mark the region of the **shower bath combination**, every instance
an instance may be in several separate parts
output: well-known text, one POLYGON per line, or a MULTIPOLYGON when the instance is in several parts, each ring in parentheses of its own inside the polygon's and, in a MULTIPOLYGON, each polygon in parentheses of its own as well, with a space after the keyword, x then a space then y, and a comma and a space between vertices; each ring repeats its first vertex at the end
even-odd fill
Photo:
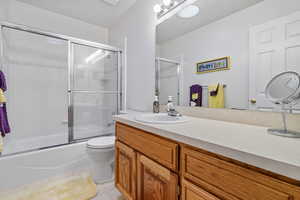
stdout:
POLYGON ((113 135, 114 131, 113 115, 119 112, 121 105, 121 50, 107 45, 44 31, 25 26, 2 21, 0 35, 1 55, 0 59, 1 69, 6 75, 8 89, 6 93, 7 97, 8 115, 11 126, 11 133, 5 137, 2 155, 4 156, 55 147, 87 140, 95 137, 113 135))

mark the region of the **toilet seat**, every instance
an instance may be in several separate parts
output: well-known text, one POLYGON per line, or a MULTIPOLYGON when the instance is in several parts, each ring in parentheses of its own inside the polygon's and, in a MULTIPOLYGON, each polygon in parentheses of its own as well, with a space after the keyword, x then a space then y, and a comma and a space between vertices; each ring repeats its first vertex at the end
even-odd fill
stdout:
POLYGON ((87 147, 97 149, 102 149, 113 148, 115 143, 115 136, 103 136, 105 137, 100 137, 92 139, 87 142, 87 147))

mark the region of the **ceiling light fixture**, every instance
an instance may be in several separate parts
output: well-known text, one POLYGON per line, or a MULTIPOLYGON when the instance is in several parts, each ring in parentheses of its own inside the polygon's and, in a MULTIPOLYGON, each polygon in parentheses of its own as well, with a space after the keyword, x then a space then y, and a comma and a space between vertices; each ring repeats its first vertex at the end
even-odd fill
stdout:
POLYGON ((162 10, 161 5, 157 4, 153 7, 154 12, 156 13, 160 13, 162 10))
MULTIPOLYGON (((173 0, 162 0, 162 4, 156 4, 153 8, 154 12, 157 13, 158 18, 159 18, 170 11, 171 10, 175 8, 179 3, 177 1, 173 0)), ((187 1, 185 0, 181 0, 181 2, 187 1)))
POLYGON ((179 17, 184 18, 190 18, 195 16, 198 15, 199 11, 199 7, 198 7, 194 5, 190 5, 186 7, 177 14, 179 17))

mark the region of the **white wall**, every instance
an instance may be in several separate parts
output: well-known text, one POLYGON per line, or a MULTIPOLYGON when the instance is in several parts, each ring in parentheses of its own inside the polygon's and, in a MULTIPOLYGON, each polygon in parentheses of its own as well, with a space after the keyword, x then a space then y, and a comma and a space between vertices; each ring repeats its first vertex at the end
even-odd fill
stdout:
POLYGON ((249 27, 264 23, 267 21, 289 14, 300 9, 300 0, 266 0, 262 2, 246 9, 233 14, 218 21, 210 24, 173 40, 160 44, 160 56, 168 58, 177 58, 181 55, 185 56, 183 69, 184 77, 184 105, 188 105, 189 93, 189 87, 194 84, 207 85, 219 82, 227 84, 226 95, 226 107, 247 108, 248 104, 249 79, 248 75, 249 65, 249 27), (217 72, 199 75, 195 74, 196 66, 197 62, 225 56, 231 56, 232 60, 232 69, 228 71, 217 72))
POLYGON ((8 2, 9 6, 7 11, 8 13, 8 17, 7 21, 30 26, 40 29, 45 30, 56 33, 67 35, 84 39, 103 43, 107 43, 108 37, 108 30, 107 28, 94 25, 72 18, 59 14, 42 9, 20 2, 13 0, 0 0, 8 2))
POLYGON ((0 1, 0 21, 4 21, 7 20, 7 14, 8 6, 8 2, 6 1, 2 1, 4 0, 0 1))
POLYGON ((161 54, 160 49, 161 48, 159 44, 156 44, 156 55, 158 58, 161 54))
POLYGON ((111 27, 110 32, 110 38, 109 40, 111 45, 118 46, 122 48, 124 43, 124 39, 126 36, 128 40, 127 53, 127 75, 128 73, 127 82, 127 102, 128 108, 138 110, 150 110, 152 107, 154 92, 155 57, 155 15, 153 11, 154 0, 137 0, 136 4, 128 10, 117 24, 111 27))

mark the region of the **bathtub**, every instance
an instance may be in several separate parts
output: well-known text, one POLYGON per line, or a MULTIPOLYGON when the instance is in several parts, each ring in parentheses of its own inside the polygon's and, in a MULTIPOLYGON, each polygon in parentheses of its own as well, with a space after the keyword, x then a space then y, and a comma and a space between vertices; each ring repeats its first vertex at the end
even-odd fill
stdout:
POLYGON ((80 142, 82 143, 70 144, 66 145, 49 149, 42 150, 26 153, 14 155, 9 156, 0 158, 0 192, 5 190, 12 189, 42 180, 57 176, 68 174, 74 172, 86 172, 91 173, 91 161, 87 153, 86 146, 86 142, 80 142))
MULTIPOLYGON (((21 139, 16 138, 14 134, 9 134, 5 137, 2 155, 9 155, 32 150, 37 149, 65 144, 68 144, 68 132, 59 132, 61 133, 56 133, 43 136, 38 135, 34 137, 24 138, 19 138, 21 139)), ((103 127, 87 126, 86 125, 82 127, 76 127, 75 132, 76 130, 76 137, 81 138, 86 138, 95 137, 95 135, 101 136, 112 135, 113 135, 115 131, 113 125, 111 125, 107 127, 101 128, 103 127)))
POLYGON ((14 154, 30 150, 44 148, 42 147, 53 146, 53 144, 55 144, 59 145, 60 144, 67 144, 68 142, 67 134, 63 133, 64 134, 54 134, 46 136, 40 136, 32 138, 28 138, 16 140, 12 140, 15 138, 10 138, 9 139, 10 135, 7 135, 5 138, 4 146, 3 150, 2 155, 7 155, 14 154))

